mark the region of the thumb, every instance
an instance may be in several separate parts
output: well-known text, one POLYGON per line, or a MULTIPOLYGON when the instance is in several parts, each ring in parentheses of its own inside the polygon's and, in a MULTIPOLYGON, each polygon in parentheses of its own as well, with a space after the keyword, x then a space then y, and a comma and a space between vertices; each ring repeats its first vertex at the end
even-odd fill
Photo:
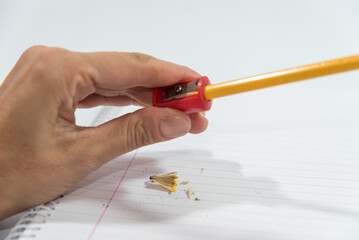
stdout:
POLYGON ((90 134, 86 136, 86 141, 89 145, 87 149, 91 149, 90 152, 92 160, 96 161, 98 160, 100 165, 118 156, 138 148, 151 144, 168 140, 185 135, 191 129, 191 121, 187 114, 173 109, 165 108, 158 108, 151 107, 147 108, 144 108, 132 113, 119 117, 95 128, 85 130, 85 132, 89 130, 90 134))

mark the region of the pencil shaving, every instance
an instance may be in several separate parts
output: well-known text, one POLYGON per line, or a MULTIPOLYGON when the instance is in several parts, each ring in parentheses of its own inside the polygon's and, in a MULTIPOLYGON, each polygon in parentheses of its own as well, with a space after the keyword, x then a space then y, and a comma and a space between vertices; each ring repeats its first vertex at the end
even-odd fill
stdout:
POLYGON ((176 190, 175 188, 177 185, 176 179, 178 179, 177 174, 179 173, 175 172, 170 172, 172 173, 166 173, 168 174, 150 176, 150 180, 151 180, 156 183, 165 188, 171 192, 175 192, 176 190))
POLYGON ((188 184, 190 182, 188 181, 182 181, 181 184, 184 185, 188 184))
POLYGON ((189 187, 187 191, 188 200, 189 199, 190 199, 193 194, 195 193, 193 188, 191 187, 189 187))
POLYGON ((195 198, 195 201, 201 201, 201 199, 197 198, 195 198))
POLYGON ((201 173, 203 173, 204 169, 205 168, 201 168, 201 173))

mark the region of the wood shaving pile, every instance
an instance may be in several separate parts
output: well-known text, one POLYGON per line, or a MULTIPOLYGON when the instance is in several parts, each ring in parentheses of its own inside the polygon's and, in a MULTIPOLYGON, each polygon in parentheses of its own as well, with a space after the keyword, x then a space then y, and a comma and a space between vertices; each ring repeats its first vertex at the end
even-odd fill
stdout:
MULTIPOLYGON (((175 181, 178 179, 177 174, 179 173, 175 172, 170 172, 172 173, 166 173, 168 174, 150 176, 150 179, 151 181, 156 183, 170 191, 170 193, 176 191, 177 182, 175 181)), ((195 193, 193 188, 191 187, 189 187, 186 192, 188 199, 190 199, 192 195, 196 194, 195 193)), ((190 184, 189 183, 189 181, 183 181, 179 184, 184 185, 190 184)), ((196 197, 194 200, 196 201, 200 201, 200 199, 196 197)), ((201 173, 203 172, 204 168, 201 168, 201 173)))

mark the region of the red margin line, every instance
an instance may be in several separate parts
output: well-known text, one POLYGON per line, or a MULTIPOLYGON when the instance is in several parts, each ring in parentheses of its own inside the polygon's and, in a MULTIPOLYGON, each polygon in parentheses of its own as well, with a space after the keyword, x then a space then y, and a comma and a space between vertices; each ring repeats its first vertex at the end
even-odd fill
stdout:
POLYGON ((116 188, 112 195, 103 211, 95 225, 92 230, 87 239, 87 240, 91 240, 97 228, 101 222, 104 216, 112 201, 120 186, 128 170, 131 165, 137 154, 138 150, 137 149, 133 156, 123 175, 116 188))

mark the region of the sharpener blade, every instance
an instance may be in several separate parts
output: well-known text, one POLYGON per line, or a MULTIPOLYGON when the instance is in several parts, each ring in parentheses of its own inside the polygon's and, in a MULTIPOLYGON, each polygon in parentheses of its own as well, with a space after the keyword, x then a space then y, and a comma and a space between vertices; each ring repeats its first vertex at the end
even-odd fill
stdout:
POLYGON ((166 102, 172 100, 177 99, 196 94, 198 93, 198 88, 197 84, 199 80, 200 79, 195 79, 195 80, 185 83, 180 83, 170 87, 162 89, 162 91, 164 94, 162 101, 162 102, 166 102))

